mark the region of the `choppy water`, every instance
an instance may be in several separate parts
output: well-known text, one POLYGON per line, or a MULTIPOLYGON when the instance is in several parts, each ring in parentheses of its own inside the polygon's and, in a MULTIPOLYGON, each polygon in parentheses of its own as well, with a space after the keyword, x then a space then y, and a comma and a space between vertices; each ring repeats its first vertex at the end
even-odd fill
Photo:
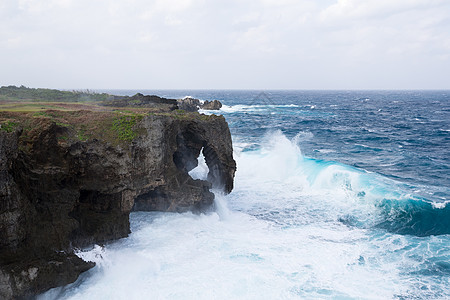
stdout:
MULTIPOLYGON (((233 138, 238 169, 233 193, 226 196, 218 194, 214 211, 203 215, 141 212, 131 214, 132 232, 129 238, 81 252, 80 256, 97 262, 97 266, 82 276, 75 284, 52 290, 40 297, 44 299, 296 299, 450 299, 450 203, 449 173, 450 141, 450 91, 402 92, 341 91, 337 92, 277 91, 261 93, 248 91, 152 91, 148 93, 171 97, 193 96, 204 100, 219 99, 225 104, 221 112, 229 122, 233 138)), ((200 166, 190 174, 194 177, 204 177, 207 169, 200 157, 200 166)), ((122 91, 124 95, 135 91, 122 91)))

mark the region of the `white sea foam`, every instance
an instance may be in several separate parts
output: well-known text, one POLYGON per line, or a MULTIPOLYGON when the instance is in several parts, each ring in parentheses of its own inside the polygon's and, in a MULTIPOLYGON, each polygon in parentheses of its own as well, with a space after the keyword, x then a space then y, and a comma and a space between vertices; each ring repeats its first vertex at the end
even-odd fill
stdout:
POLYGON ((432 204, 433 208, 439 209, 443 209, 446 208, 447 204, 450 203, 450 201, 445 201, 441 202, 433 202, 432 204))
POLYGON ((197 179, 206 180, 209 169, 207 165, 202 151, 203 151, 203 147, 202 150, 198 158, 198 163, 197 167, 196 167, 189 172, 189 174, 193 179, 197 179))
POLYGON ((294 137, 292 142, 296 144, 298 144, 304 141, 307 141, 313 139, 314 135, 312 132, 308 131, 299 131, 295 137, 294 137))
MULTIPOLYGON (((365 233, 361 230, 350 231, 343 226, 329 229, 314 225, 286 229, 272 226, 269 222, 241 213, 235 212, 226 218, 221 218, 219 213, 198 216, 191 214, 132 213, 133 233, 129 238, 108 247, 103 255, 110 263, 100 263, 83 281, 64 290, 58 289, 46 294, 59 299, 281 299, 349 297, 370 299, 387 298, 405 291, 397 281, 398 275, 394 265, 383 269, 371 260, 379 256, 376 249, 367 246, 365 233)), ((399 248, 383 241, 377 247, 384 247, 383 252, 399 248)))
POLYGON ((259 112, 264 111, 268 109, 285 108, 296 108, 300 106, 293 104, 284 105, 280 105, 266 104, 267 105, 260 104, 256 104, 254 105, 232 105, 234 106, 223 105, 220 111, 227 113, 246 112, 259 112))
POLYGON ((335 153, 336 151, 337 150, 329 149, 319 149, 315 150, 315 151, 326 154, 329 153, 335 153))

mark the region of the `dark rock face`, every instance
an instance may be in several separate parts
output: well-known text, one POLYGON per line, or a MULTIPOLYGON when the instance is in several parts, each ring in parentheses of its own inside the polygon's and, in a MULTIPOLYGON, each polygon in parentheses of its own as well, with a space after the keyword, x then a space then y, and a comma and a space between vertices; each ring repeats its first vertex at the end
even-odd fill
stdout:
POLYGON ((179 109, 183 109, 183 110, 191 112, 195 112, 199 110, 199 109, 212 110, 218 110, 222 107, 222 103, 221 102, 217 100, 209 101, 207 100, 203 102, 205 103, 201 103, 199 99, 197 99, 189 97, 185 97, 185 98, 177 100, 177 104, 179 109))
MULTIPOLYGON (((31 199, 27 198, 26 189, 16 182, 15 173, 16 163, 20 158, 20 152, 18 148, 18 138, 21 132, 17 131, 10 133, 0 132, 0 299, 6 299, 19 298, 28 296, 38 293, 51 287, 74 282, 80 273, 91 268, 94 264, 83 261, 70 251, 66 253, 61 252, 69 249, 59 235, 64 231, 72 230, 74 224, 68 220, 64 222, 62 212, 67 209, 67 203, 61 203, 61 207, 56 207, 53 213, 43 210, 44 205, 38 197, 31 199)), ((66 196, 62 192, 62 197, 66 196)))
POLYGON ((20 150, 19 138, 21 131, 9 133, 0 131, 0 298, 28 297, 54 287, 74 282, 80 273, 92 267, 93 263, 85 262, 73 254, 73 247, 81 247, 125 237, 129 234, 129 214, 131 210, 152 210, 181 212, 189 210, 202 211, 208 208, 215 197, 209 190, 212 186, 228 193, 232 190, 236 166, 232 156, 231 136, 225 118, 217 116, 179 119, 163 115, 148 115, 136 125, 146 132, 134 139, 126 149, 97 140, 85 142, 62 142, 57 139, 58 133, 71 129, 50 122, 40 130, 39 135, 32 141, 31 150, 20 150), (207 181, 192 179, 187 172, 197 166, 197 158, 202 150, 210 170, 207 181))
POLYGON ((202 109, 209 110, 218 110, 222 107, 222 103, 221 102, 217 100, 209 101, 206 100, 201 107, 202 109))

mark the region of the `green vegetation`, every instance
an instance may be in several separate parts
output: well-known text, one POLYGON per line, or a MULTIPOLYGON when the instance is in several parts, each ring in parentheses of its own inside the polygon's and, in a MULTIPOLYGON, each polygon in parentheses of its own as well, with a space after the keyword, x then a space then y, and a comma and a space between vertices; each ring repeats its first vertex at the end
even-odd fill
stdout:
POLYGON ((76 133, 76 137, 81 141, 87 141, 89 139, 87 126, 85 124, 81 124, 76 133))
POLYGON ((6 121, 2 123, 0 123, 0 130, 3 131, 10 132, 14 131, 18 124, 16 122, 10 121, 6 121))
POLYGON ((97 93, 89 90, 81 91, 62 91, 53 89, 33 88, 28 88, 24 86, 17 87, 15 86, 2 86, 0 89, 0 101, 35 101, 58 102, 79 102, 102 101, 110 100, 114 97, 105 93, 97 93))
POLYGON ((70 127, 70 125, 68 124, 56 121, 55 124, 59 126, 66 127, 70 127))
POLYGON ((83 110, 89 110, 93 111, 100 110, 105 110, 105 108, 94 104, 71 102, 30 102, 26 101, 20 102, 0 102, 0 111, 17 112, 31 112, 35 113, 35 117, 40 115, 45 116, 48 110, 66 111, 83 110))
POLYGON ((33 117, 51 117, 48 113, 47 111, 40 111, 35 113, 34 112, 33 117))
POLYGON ((130 141, 137 137, 137 133, 132 128, 136 125, 137 121, 142 119, 144 117, 141 115, 134 114, 132 115, 127 115, 116 117, 113 122, 112 126, 112 130, 117 133, 119 140, 124 141, 130 141))

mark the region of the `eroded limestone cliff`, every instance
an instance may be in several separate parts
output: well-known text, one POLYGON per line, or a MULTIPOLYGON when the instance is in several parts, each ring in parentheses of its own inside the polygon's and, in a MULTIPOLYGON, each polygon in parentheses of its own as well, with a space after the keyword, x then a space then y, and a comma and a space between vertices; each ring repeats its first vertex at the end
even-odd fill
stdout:
POLYGON ((221 116, 149 114, 137 120, 132 131, 140 133, 120 144, 114 144, 100 137, 87 139, 72 139, 74 128, 45 118, 25 140, 20 126, 9 132, 0 130, 0 298, 17 298, 33 296, 50 288, 74 282, 81 272, 93 267, 93 263, 83 261, 74 254, 72 249, 125 237, 129 234, 129 213, 133 210, 151 210, 180 212, 191 210, 200 212, 207 209, 213 203, 214 195, 209 191, 213 187, 228 193, 232 190, 236 165, 232 155, 231 136, 225 119, 221 116), (197 166, 197 158, 202 150, 209 168, 208 181, 192 179, 187 173, 197 166))

